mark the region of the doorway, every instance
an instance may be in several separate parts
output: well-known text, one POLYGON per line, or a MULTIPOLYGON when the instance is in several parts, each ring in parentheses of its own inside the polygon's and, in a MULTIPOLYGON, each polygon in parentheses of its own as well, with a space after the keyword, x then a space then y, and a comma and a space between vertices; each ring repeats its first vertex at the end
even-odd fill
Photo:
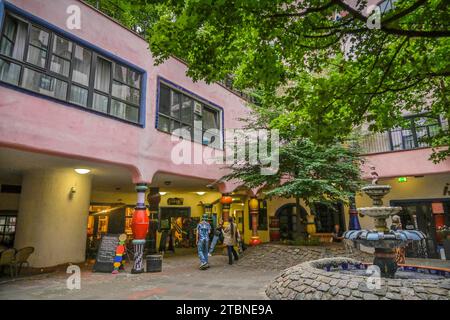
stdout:
MULTIPOLYGON (((296 212, 296 203, 290 203, 282 206, 276 211, 275 216, 279 218, 280 236, 280 240, 294 240, 300 233, 298 220, 298 216, 296 212)), ((307 215, 306 211, 301 205, 300 207, 301 213, 299 214, 303 217, 307 215)))
POLYGON ((417 230, 421 231, 426 235, 427 239, 421 242, 414 242, 409 244, 406 248, 406 253, 407 257, 418 258, 438 258, 438 238, 436 232, 436 213, 432 210, 437 206, 434 204, 443 204, 438 206, 442 209, 446 225, 450 222, 450 199, 427 199, 425 200, 393 200, 390 202, 391 206, 399 206, 403 208, 399 215, 401 220, 402 226, 404 230, 417 230))

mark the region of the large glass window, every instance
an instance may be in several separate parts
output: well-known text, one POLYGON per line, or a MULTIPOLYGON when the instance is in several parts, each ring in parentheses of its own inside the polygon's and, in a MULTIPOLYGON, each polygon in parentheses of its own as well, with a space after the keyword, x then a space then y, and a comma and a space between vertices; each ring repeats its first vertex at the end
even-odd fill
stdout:
POLYGON ((441 124, 439 118, 423 116, 414 116, 408 118, 407 125, 403 127, 390 130, 391 150, 405 150, 429 146, 429 139, 437 134, 441 128, 441 124))
POLYGON ((61 36, 13 14, 7 12, 0 40, 0 81, 93 110, 135 123, 139 122, 140 115, 141 85, 142 76, 139 72, 107 58, 92 50, 88 49, 61 36))
POLYGON ((181 128, 189 132, 192 141, 193 141, 216 148, 221 148, 221 135, 220 112, 219 110, 200 101, 180 91, 174 89, 163 83, 160 83, 159 100, 158 129, 165 132, 171 133, 175 130, 181 128))

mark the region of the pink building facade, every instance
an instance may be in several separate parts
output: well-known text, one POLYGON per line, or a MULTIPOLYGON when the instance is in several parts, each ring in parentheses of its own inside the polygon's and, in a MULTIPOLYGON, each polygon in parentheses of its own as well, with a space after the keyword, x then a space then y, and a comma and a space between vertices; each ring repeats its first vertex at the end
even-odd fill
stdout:
MULTIPOLYGON (((253 193, 232 184, 218 181, 228 172, 212 160, 223 155, 224 130, 243 127, 240 120, 250 113, 246 101, 236 93, 217 83, 194 82, 186 75, 187 65, 174 57, 157 66, 144 39, 83 2, 76 0, 0 0, 0 186, 0 245, 19 247, 33 246, 36 250, 30 261, 33 266, 44 267, 70 262, 82 262, 88 257, 89 240, 107 233, 129 233, 130 213, 136 203, 135 184, 147 184, 151 195, 160 194, 161 198, 150 218, 160 217, 156 242, 165 244, 163 220, 170 226, 182 225, 190 218, 198 218, 205 212, 214 217, 214 224, 222 216, 224 207, 235 218, 245 241, 249 242, 252 236, 251 216, 248 203, 253 193), (193 136, 190 161, 174 161, 180 140, 168 133, 182 127, 193 136), (225 193, 233 197, 231 206, 221 204, 220 200, 225 193), (90 169, 90 174, 81 175, 73 170, 90 169), (203 154, 202 160, 193 158, 196 150, 203 154)), ((424 129, 418 125, 412 138, 406 133, 390 133, 374 140, 369 139, 364 170, 368 179, 368 167, 375 166, 381 181, 393 185, 393 191, 385 201, 405 206, 404 224, 416 228, 423 228, 438 215, 448 223, 450 208, 450 159, 435 166, 428 158, 431 150, 418 143, 417 136, 424 129), (397 177, 406 177, 407 182, 399 183, 397 177)), ((311 211, 304 205, 301 213, 296 213, 294 199, 275 199, 267 202, 261 196, 257 220, 259 236, 264 243, 278 238, 277 233, 289 238, 296 233, 296 217, 311 211)), ((349 219, 348 208, 341 204, 331 220, 327 209, 316 217, 318 232, 329 236, 337 223, 343 231, 348 228, 349 219)), ((356 195, 356 206, 364 206, 370 204, 364 196, 356 195)), ((178 245, 189 247, 189 241, 180 235, 178 245)), ((359 218, 363 227, 372 227, 367 218, 359 218)), ((439 242, 434 236, 432 246, 439 242)), ((436 234, 431 228, 427 233, 436 234)))

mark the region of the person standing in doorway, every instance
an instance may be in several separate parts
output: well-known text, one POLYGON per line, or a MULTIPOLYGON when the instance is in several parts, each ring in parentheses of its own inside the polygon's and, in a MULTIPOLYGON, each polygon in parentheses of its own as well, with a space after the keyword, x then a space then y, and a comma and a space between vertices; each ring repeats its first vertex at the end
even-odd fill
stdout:
POLYGON ((223 220, 220 220, 220 221, 214 232, 214 234, 209 251, 208 255, 211 256, 214 251, 215 247, 216 246, 218 241, 223 235, 222 231, 223 229, 223 220))
POLYGON ((229 260, 229 264, 232 265, 233 263, 233 257, 236 262, 239 258, 237 253, 234 247, 240 240, 240 235, 237 226, 234 222, 234 220, 231 216, 228 221, 229 221, 229 224, 223 229, 224 239, 224 243, 227 247, 228 254, 229 260))
POLYGON ((202 220, 197 226, 196 241, 198 250, 198 254, 200 261, 200 269, 203 270, 209 268, 208 259, 209 237, 211 230, 211 226, 207 221, 209 216, 205 213, 202 217, 202 220))

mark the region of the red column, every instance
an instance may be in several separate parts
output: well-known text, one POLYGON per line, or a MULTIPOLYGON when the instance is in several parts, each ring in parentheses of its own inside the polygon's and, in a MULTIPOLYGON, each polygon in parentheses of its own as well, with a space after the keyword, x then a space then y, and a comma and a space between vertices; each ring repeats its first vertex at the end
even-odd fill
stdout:
POLYGON ((134 246, 134 264, 133 268, 131 272, 135 274, 144 272, 143 256, 145 243, 146 241, 145 239, 147 234, 149 225, 149 221, 147 213, 147 209, 145 205, 145 193, 148 188, 146 184, 137 184, 136 189, 138 197, 137 204, 135 208, 132 219, 132 229, 134 238, 132 242, 134 246))

